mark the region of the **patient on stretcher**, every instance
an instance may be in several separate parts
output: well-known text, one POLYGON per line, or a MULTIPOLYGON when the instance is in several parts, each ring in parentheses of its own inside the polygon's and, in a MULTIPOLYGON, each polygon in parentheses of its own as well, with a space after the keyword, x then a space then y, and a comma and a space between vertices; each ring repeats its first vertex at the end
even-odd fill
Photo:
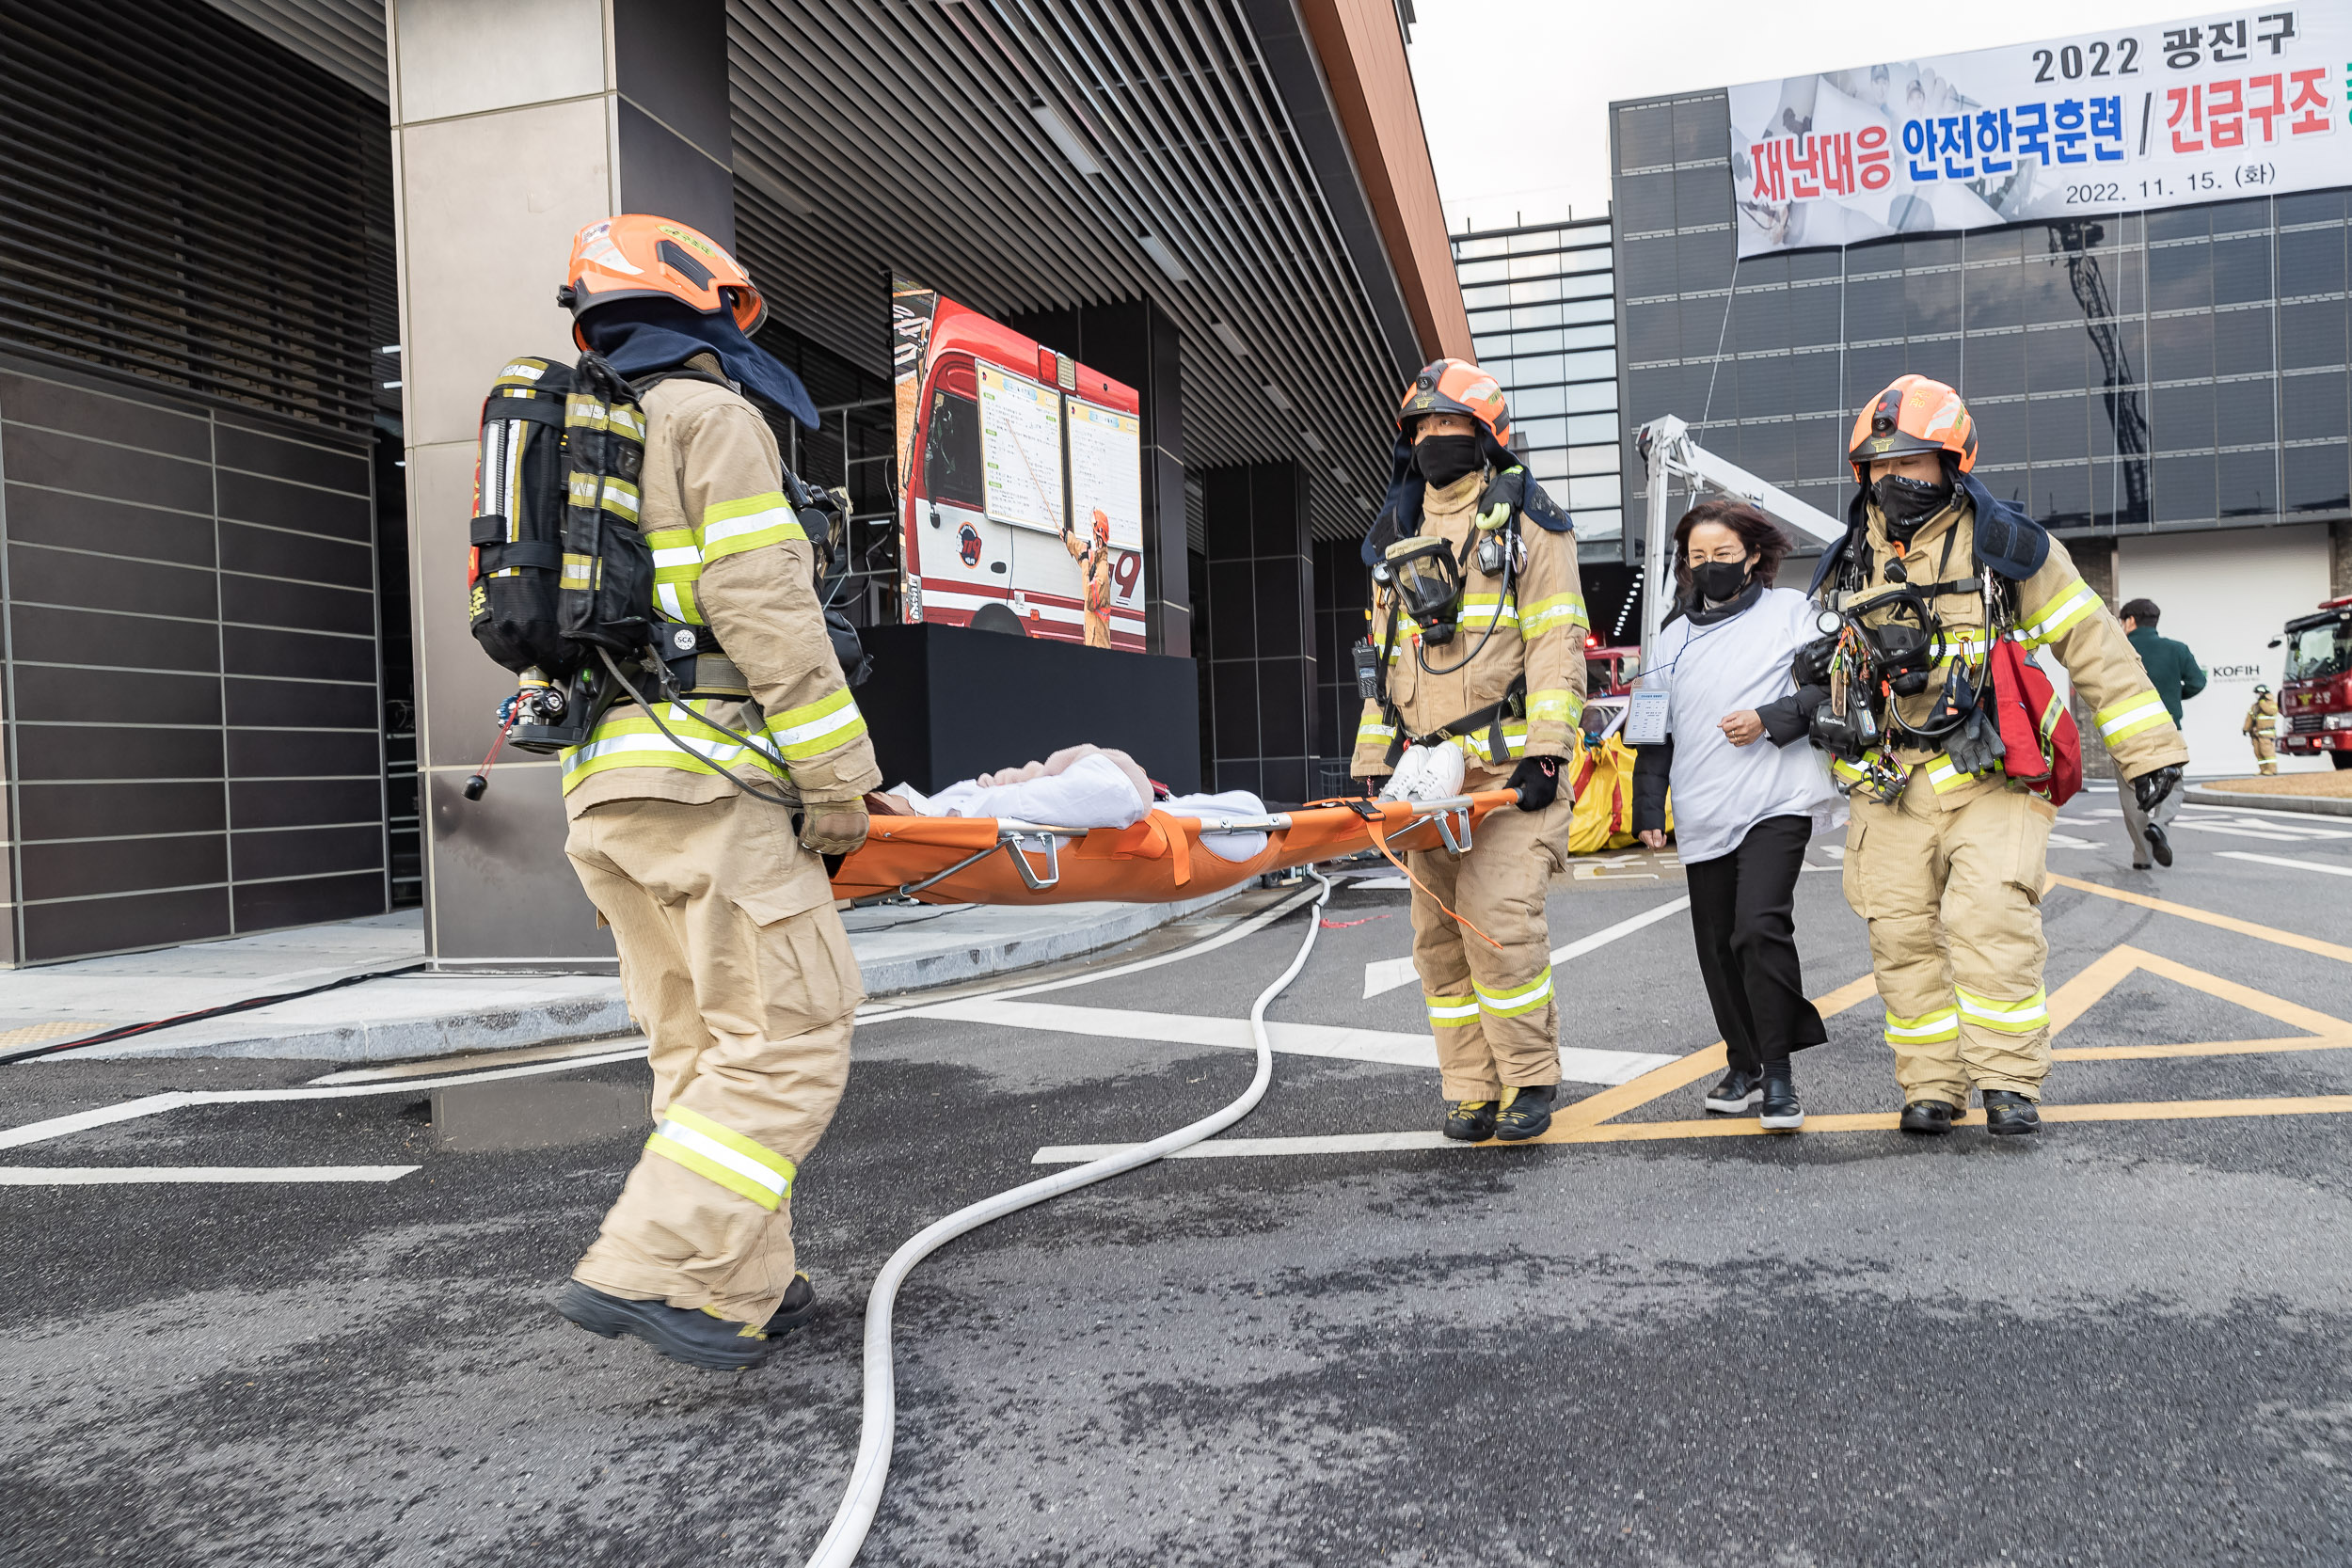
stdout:
MULTIPOLYGON (((907 784, 866 800, 877 815, 989 817, 1063 827, 1126 828, 1140 820, 1155 807, 1179 816, 1263 816, 1264 806, 1260 797, 1242 791, 1170 797, 1160 791, 1132 757, 1122 752, 1083 744, 1058 751, 1046 759, 958 782, 928 797, 907 784)), ((1206 834, 1201 842, 1221 859, 1239 861, 1255 857, 1265 846, 1264 832, 1206 834)))

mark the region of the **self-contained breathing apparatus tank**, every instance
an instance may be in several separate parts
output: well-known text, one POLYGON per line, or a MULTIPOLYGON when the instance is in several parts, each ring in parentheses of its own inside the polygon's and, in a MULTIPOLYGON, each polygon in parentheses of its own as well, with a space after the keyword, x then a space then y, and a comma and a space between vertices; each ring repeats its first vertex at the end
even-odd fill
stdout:
MULTIPOLYGON (((548 754, 584 743, 610 706, 637 693, 636 674, 666 699, 693 689, 695 659, 723 652, 711 628, 662 618, 655 597, 655 561, 638 524, 645 435, 642 392, 667 379, 722 380, 694 371, 673 371, 634 385, 595 353, 584 353, 573 367, 537 356, 517 356, 502 369, 484 402, 469 572, 469 628, 487 655, 518 676, 517 690, 500 706, 500 735, 463 791, 468 800, 481 800, 502 746, 548 754)), ((830 601, 847 569, 848 495, 809 485, 785 467, 780 482, 815 549, 818 597, 827 607, 827 628, 850 685, 862 679, 867 664, 855 631, 830 601)))
MULTIPOLYGON (((1928 595, 1907 584, 1862 602, 1824 608, 1816 617, 1820 639, 1798 652, 1795 673, 1801 684, 1826 686, 1829 699, 1815 711, 1808 729, 1811 741, 1846 767, 1832 769, 1841 790, 1867 789, 1877 798, 1891 802, 1904 787, 1906 770, 1891 765, 1881 751, 1889 745, 1942 750, 1958 770, 1972 775, 1999 767, 2007 751, 1996 721, 1984 710, 1990 677, 1983 670, 1972 678, 1963 651, 1952 646, 1928 595), (1947 660, 1944 682, 1929 713, 1911 721, 1902 717, 1899 701, 1926 693, 1938 662, 1947 660), (1866 622, 1865 615, 1880 612, 1884 618, 1866 622)), ((1950 592, 1982 592, 1982 577, 1933 586, 1950 592)), ((1987 647, 1994 626, 1988 594, 1987 647)))

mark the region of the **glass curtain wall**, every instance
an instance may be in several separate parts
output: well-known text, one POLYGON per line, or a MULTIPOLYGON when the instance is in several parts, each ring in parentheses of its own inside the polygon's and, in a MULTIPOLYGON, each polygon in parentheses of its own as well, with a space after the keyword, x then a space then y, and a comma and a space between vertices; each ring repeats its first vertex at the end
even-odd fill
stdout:
MULTIPOLYGON (((1983 483, 2061 530, 2120 531, 2311 521, 2352 515, 2352 389, 2347 381, 2346 193, 2330 191, 1949 234, 1900 237, 1735 263, 1722 98, 1617 107, 1615 153, 1628 434, 1664 413, 1689 420, 1709 449, 1836 515, 1851 492, 1843 452, 1854 408, 1899 375, 1917 372, 1959 386, 1979 423, 1983 483)), ((1644 490, 1637 459, 1629 455, 1630 490, 1644 490)))
POLYGON ((1467 232, 1453 237, 1453 248, 1479 363, 1497 376, 1508 398, 1515 425, 1515 443, 1531 471, 1574 515, 1580 545, 1589 559, 1614 560, 1620 548, 1623 493, 1611 223, 1605 220, 1467 232))

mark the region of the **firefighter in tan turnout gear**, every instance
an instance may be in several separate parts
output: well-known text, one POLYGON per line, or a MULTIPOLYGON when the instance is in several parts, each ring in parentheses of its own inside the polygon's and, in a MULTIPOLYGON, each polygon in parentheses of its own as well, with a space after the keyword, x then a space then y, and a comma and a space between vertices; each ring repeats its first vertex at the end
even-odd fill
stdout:
POLYGON ((2269 776, 2277 774, 2276 746, 2277 721, 2280 710, 2275 697, 2266 685, 2256 685, 2254 701, 2242 722, 2242 733, 2249 737, 2261 775, 2269 776))
POLYGON ((813 546, 784 492, 777 443, 747 390, 807 402, 795 381, 744 336, 764 308, 742 268, 703 234, 664 220, 630 215, 581 230, 567 276, 579 337, 639 387, 646 422, 639 527, 654 551, 657 631, 705 639, 681 700, 658 705, 667 736, 641 705, 621 701, 563 761, 568 857, 616 942, 629 1011, 649 1037, 656 1130, 557 1306, 569 1319, 599 1334, 631 1333, 691 1365, 729 1370, 756 1363, 814 1305, 807 1279, 796 1275, 789 1205, 796 1175, 830 1122, 847 1079, 851 1017, 864 993, 821 856, 853 850, 866 833, 863 794, 881 784, 866 728, 828 637, 813 581, 813 546))
POLYGON ((1561 782, 1575 754, 1583 703, 1586 613, 1570 523, 1510 456, 1507 406, 1494 378, 1469 362, 1446 359, 1424 368, 1404 397, 1390 499, 1363 548, 1375 580, 1371 635, 1358 650, 1359 678, 1366 699, 1351 771, 1361 779, 1393 775, 1391 789, 1437 777, 1439 784, 1412 789, 1418 797, 1510 786, 1521 792, 1518 810, 1489 815, 1464 856, 1437 848, 1411 852, 1414 955, 1451 1110, 1442 1131, 1456 1140, 1533 1138, 1548 1129, 1560 1078, 1558 1030, 1546 911, 1547 884, 1566 855, 1573 798, 1561 782))
MULTIPOLYGON (((1866 921, 1909 1132, 1944 1133, 1979 1089, 1993 1133, 2034 1132, 2050 1054, 2041 903, 2054 805, 2006 775, 1999 739, 1980 705, 1994 639, 2011 638, 2027 656, 2045 649, 2065 668, 2135 798, 2149 811, 2177 784, 2187 749, 2113 614, 2078 574, 2064 546, 2013 505, 1995 501, 1972 475, 1978 442, 1966 408, 1951 387, 1907 374, 1861 410, 1849 447, 1861 490, 1850 511, 1850 532, 1825 554, 1813 586, 1826 602, 1853 615, 1873 647, 1908 665, 1890 680, 1884 741, 1853 757, 1832 751, 1832 769, 1853 799, 1843 871, 1845 896, 1866 921)), ((1827 648, 1818 642, 1798 655, 1799 686, 1819 686, 1829 671, 1827 648)))

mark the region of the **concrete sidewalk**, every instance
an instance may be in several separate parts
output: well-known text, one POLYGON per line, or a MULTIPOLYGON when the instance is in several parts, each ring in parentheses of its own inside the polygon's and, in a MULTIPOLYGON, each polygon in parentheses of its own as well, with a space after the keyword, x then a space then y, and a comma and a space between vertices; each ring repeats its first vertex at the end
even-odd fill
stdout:
MULTIPOLYGON (((230 1056, 375 1062, 599 1038, 633 1032, 616 978, 569 975, 510 975, 420 971, 67 1053, 56 1061, 132 1056, 230 1056)), ((411 911, 341 923, 0 974, 0 1051, 41 1044, 425 961, 421 913, 411 911)), ((1081 903, 1032 907, 900 906, 849 911, 845 916, 869 994, 877 995, 951 983, 1064 958, 1125 941, 1218 901, 1224 894, 1170 905, 1081 903)))

